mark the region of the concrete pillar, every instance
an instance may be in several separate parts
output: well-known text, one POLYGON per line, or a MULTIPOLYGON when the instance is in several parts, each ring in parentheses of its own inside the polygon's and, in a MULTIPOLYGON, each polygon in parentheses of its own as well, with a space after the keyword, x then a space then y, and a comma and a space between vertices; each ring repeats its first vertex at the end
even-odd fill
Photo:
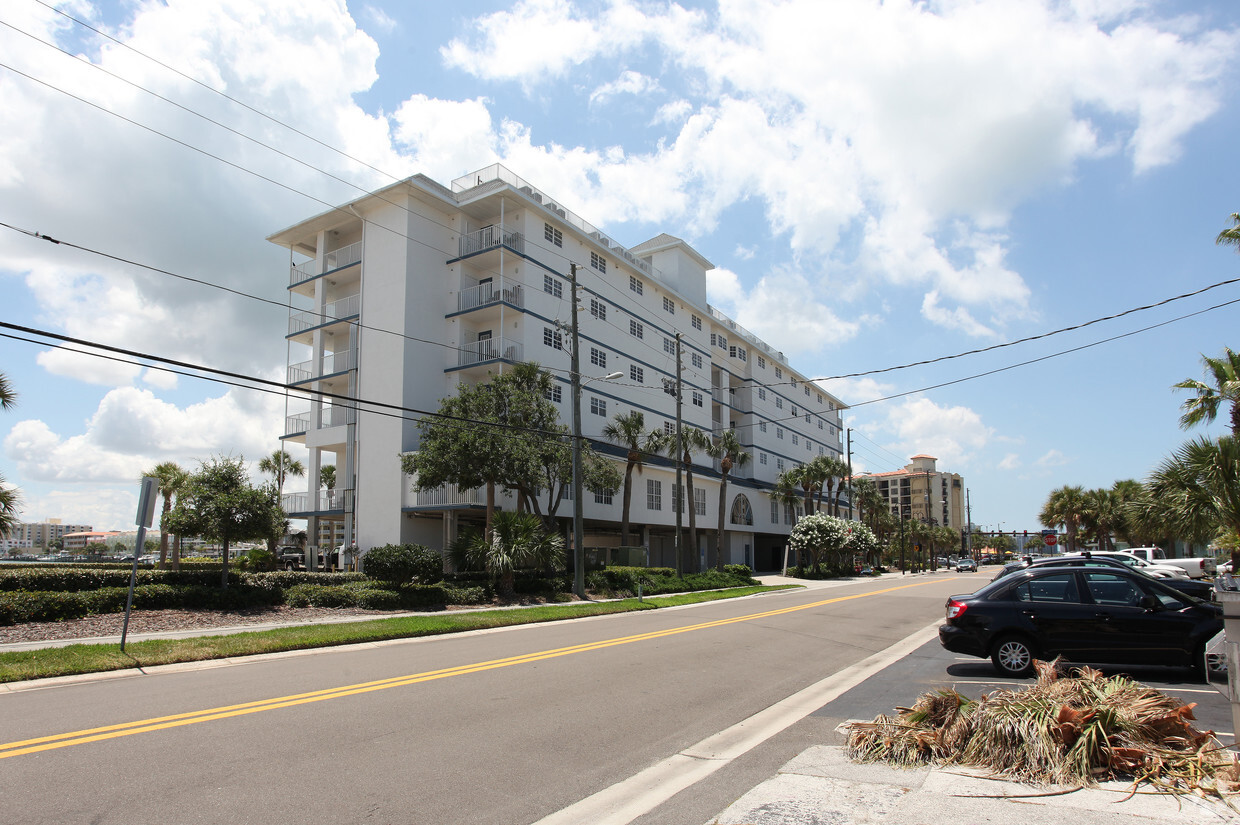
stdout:
POLYGON ((1227 662, 1227 694, 1230 700, 1234 730, 1240 731, 1240 676, 1236 673, 1240 665, 1240 591, 1221 591, 1216 593, 1218 600, 1223 605, 1224 615, 1225 647, 1227 662))

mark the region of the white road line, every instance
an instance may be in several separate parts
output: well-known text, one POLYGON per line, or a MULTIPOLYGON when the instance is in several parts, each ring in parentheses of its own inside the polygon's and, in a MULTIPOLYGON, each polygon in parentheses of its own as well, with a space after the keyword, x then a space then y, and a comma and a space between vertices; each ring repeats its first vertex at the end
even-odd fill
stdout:
POLYGON ((686 788, 690 787, 903 657, 910 654, 938 635, 939 620, 893 645, 800 691, 738 723, 691 746, 628 778, 538 821, 532 825, 579 825, 585 821, 595 825, 624 825, 645 814, 686 788))

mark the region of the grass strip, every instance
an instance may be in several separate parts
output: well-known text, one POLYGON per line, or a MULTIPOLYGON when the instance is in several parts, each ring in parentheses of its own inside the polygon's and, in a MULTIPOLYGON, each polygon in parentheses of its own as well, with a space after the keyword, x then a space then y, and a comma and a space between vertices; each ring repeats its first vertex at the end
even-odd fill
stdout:
POLYGON ((756 586, 649 597, 639 602, 636 598, 604 602, 577 602, 566 604, 380 619, 334 624, 315 624, 233 634, 130 642, 122 654, 118 644, 81 644, 0 654, 0 683, 207 660, 464 632, 474 630, 563 620, 707 602, 796 587, 787 585, 778 587, 756 586))

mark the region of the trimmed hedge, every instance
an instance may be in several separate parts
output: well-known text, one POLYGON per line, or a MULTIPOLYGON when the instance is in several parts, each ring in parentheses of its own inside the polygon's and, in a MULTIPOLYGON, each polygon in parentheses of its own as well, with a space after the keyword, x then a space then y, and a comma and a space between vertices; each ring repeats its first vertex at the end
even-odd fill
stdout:
POLYGON ((752 572, 746 565, 728 565, 722 573, 713 569, 700 573, 687 574, 682 578, 677 577, 673 568, 651 568, 616 566, 587 573, 587 587, 597 592, 627 597, 636 595, 639 581, 644 595, 653 595, 754 585, 758 583, 752 576, 752 572))
POLYGON ((417 610, 443 606, 447 604, 484 604, 490 599, 482 588, 459 588, 441 585, 420 585, 410 584, 392 588, 375 586, 374 583, 357 582, 351 584, 319 586, 306 584, 290 587, 285 593, 285 604, 296 607, 358 608, 382 610, 417 610))
POLYGON ((362 557, 362 563, 367 575, 387 582, 396 583, 416 582, 422 584, 434 584, 444 579, 444 560, 439 552, 422 545, 410 544, 390 544, 371 548, 362 557))
MULTIPOLYGON (((124 612, 128 591, 128 586, 102 588, 92 591, 70 591, 0 592, 0 626, 31 622, 63 621, 91 615, 124 612)), ((135 587, 133 608, 151 610, 181 608, 233 609, 274 604, 272 590, 242 585, 225 589, 199 586, 175 587, 165 584, 149 584, 135 587)))

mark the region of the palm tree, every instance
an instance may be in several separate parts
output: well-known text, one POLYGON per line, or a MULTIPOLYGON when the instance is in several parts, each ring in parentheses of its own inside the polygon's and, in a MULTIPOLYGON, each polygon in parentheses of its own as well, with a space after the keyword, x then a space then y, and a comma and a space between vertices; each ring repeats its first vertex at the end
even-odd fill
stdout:
POLYGON ((330 510, 334 502, 334 492, 337 482, 335 465, 325 465, 320 468, 320 483, 328 492, 328 502, 330 510))
POLYGON ((716 558, 716 569, 722 572, 724 564, 726 509, 728 476, 733 467, 744 467, 752 458, 743 448, 732 429, 727 429, 711 444, 706 449, 707 454, 720 462, 720 481, 718 507, 718 520, 716 558))
POLYGON ((1192 540, 1206 540, 1222 527, 1240 531, 1240 437, 1225 436, 1215 440, 1198 438, 1183 445, 1153 473, 1147 482, 1151 506, 1156 508, 1164 523, 1176 536, 1192 540))
POLYGON ((707 448, 711 442, 699 428, 682 425, 680 443, 678 443, 674 432, 661 436, 660 444, 674 461, 680 460, 684 470, 686 485, 679 498, 673 494, 674 507, 684 506, 686 501, 689 525, 689 538, 688 549, 682 553, 683 559, 677 559, 678 571, 682 573, 691 566, 696 570, 697 544, 696 509, 693 476, 693 453, 707 448), (687 559, 694 559, 690 565, 685 563, 687 559))
MULTIPOLYGON (((21 499, 20 491, 16 488, 8 486, 5 482, 3 476, 0 476, 0 535, 6 535, 17 525, 20 512, 19 506, 21 499)), ((6 376, 0 372, 0 409, 8 410, 15 406, 17 397, 6 376)))
POLYGON ((174 462, 162 462, 144 475, 158 479, 159 489, 159 494, 163 496, 163 505, 160 522, 161 531, 158 569, 166 569, 168 550, 168 516, 172 509, 172 498, 183 490, 189 478, 189 473, 174 462))
POLYGON ((278 493, 282 495, 286 476, 301 477, 305 475, 305 467, 301 462, 293 459, 287 451, 281 449, 274 451, 271 455, 260 460, 258 464, 259 471, 274 476, 278 493))
POLYGON ((848 475, 848 465, 835 455, 817 457, 810 463, 817 468, 815 472, 819 474, 822 480, 822 487, 825 488, 830 514, 839 518, 840 510, 840 496, 844 491, 844 484, 848 475))
POLYGON ((876 484, 873 479, 865 477, 853 479, 853 497, 857 507, 858 519, 864 523, 877 535, 881 515, 886 512, 885 500, 879 492, 876 484))
POLYGON ((630 517, 633 474, 635 470, 640 474, 644 465, 644 454, 657 452, 660 438, 658 433, 645 431, 644 415, 639 411, 634 410, 626 414, 618 414, 602 429, 602 436, 626 449, 627 457, 623 490, 622 521, 622 546, 630 546, 630 517))
POLYGON ((1082 523, 1093 535, 1100 551, 1114 550, 1113 534, 1120 528, 1123 518, 1123 505, 1119 492, 1113 488, 1109 489, 1100 488, 1087 491, 1084 495, 1084 508, 1082 512, 1082 523))
POLYGON ((1233 226, 1220 232, 1216 239, 1216 244, 1223 245, 1229 245, 1236 246, 1240 251, 1240 213, 1232 213, 1229 218, 1233 222, 1233 226))
POLYGON ((811 464, 795 466, 781 473, 777 480, 777 486, 785 486, 792 489, 800 488, 803 502, 805 516, 812 515, 817 511, 814 505, 814 494, 821 492, 824 476, 819 474, 819 468, 811 464))
POLYGON ((492 520, 489 539, 482 533, 473 532, 462 536, 449 549, 449 554, 459 569, 485 569, 492 577, 500 579, 500 593, 509 597, 514 594, 515 572, 518 568, 540 568, 552 566, 563 558, 564 542, 561 536, 543 531, 541 519, 536 514, 511 511, 497 511, 492 520))
POLYGON ((1040 522, 1047 527, 1055 527, 1065 525, 1068 545, 1067 552, 1072 553, 1076 552, 1076 542, 1077 532, 1082 520, 1082 514, 1085 508, 1084 491, 1081 486, 1064 486, 1051 492, 1039 515, 1040 522))
POLYGON ((1177 389, 1187 389, 1197 394, 1183 403, 1180 427, 1187 429, 1201 423, 1211 423, 1216 419, 1222 405, 1227 404, 1230 416, 1231 432, 1233 436, 1240 434, 1240 355, 1225 347, 1223 358, 1213 358, 1201 355, 1207 382, 1187 379, 1172 386, 1177 389))

